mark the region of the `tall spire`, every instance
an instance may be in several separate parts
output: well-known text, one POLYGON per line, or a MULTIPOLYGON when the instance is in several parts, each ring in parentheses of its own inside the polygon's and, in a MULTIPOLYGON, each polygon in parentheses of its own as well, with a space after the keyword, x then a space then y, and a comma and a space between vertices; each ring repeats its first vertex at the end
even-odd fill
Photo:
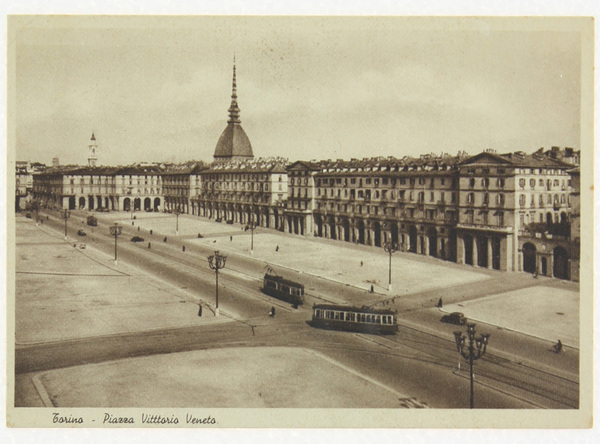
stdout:
POLYGON ((236 73, 235 56, 234 54, 233 67, 233 75, 231 103, 230 107, 228 110, 229 114, 229 118, 228 123, 241 124, 240 115, 240 110, 237 103, 236 78, 236 73))

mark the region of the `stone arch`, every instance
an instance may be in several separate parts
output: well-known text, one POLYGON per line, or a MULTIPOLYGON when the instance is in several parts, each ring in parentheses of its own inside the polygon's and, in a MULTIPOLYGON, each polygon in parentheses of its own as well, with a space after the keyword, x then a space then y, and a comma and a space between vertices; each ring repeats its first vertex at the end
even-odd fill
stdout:
POLYGON ((373 232, 374 236, 373 243, 376 247, 381 247, 382 243, 381 242, 381 225, 378 221, 374 221, 373 226, 373 232))
POLYGON ((392 222, 391 225, 390 229, 391 237, 391 241, 397 243, 399 242, 399 232, 398 225, 396 222, 392 222))
POLYGON ((131 199, 128 197, 124 199, 123 204, 123 210, 127 212, 131 211, 131 199))
POLYGON ((416 226, 412 225, 409 228, 409 241, 410 239, 409 246, 409 251, 413 253, 417 253, 417 241, 418 243, 417 234, 417 230, 416 226))
POLYGON ((85 197, 80 197, 79 200, 79 209, 84 209, 85 207, 86 201, 85 197))
POLYGON ((134 211, 140 211, 141 209, 141 199, 139 198, 135 198, 134 201, 134 211))
POLYGON ((473 260, 473 256, 474 240, 472 236, 468 234, 467 233, 464 237, 465 260, 465 264, 472 265, 474 265, 473 260))
POLYGON ((144 200, 144 210, 146 211, 150 211, 152 210, 151 199, 150 197, 146 197, 144 200))
POLYGON ((341 226, 342 224, 344 235, 343 233, 344 241, 349 242, 350 240, 350 225, 349 221, 345 216, 343 219, 342 217, 341 226))
POLYGON ((523 271, 531 273, 536 273, 536 259, 537 251, 535 246, 531 243, 525 243, 522 248, 523 256, 523 271))
POLYGON ((437 231, 435 227, 429 227, 427 230, 427 236, 429 244, 429 249, 428 253, 430 256, 437 257, 437 248, 438 238, 437 231))
POLYGON ((561 246, 554 248, 553 253, 553 273, 554 277, 562 279, 569 279, 569 259, 567 250, 561 246))
POLYGON ((75 210, 76 208, 76 200, 74 196, 70 196, 72 197, 69 197, 69 210, 75 210))
POLYGON ((161 201, 159 197, 156 197, 154 200, 154 209, 153 207, 154 212, 158 212, 160 211, 161 201))
POLYGON ((357 241, 361 244, 365 244, 365 225, 364 220, 360 219, 357 224, 358 233, 358 237, 357 241))

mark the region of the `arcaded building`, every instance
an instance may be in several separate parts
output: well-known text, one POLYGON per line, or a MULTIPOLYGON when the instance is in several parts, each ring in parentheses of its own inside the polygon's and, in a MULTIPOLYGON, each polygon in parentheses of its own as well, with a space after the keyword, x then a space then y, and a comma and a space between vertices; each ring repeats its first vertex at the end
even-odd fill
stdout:
POLYGON ((535 272, 549 276, 569 278, 572 261, 578 261, 578 255, 560 245, 545 253, 532 251, 532 243, 523 242, 539 229, 548 237, 570 242, 566 233, 571 223, 569 197, 572 192, 570 170, 572 166, 542 152, 531 155, 521 152, 499 155, 490 150, 475 156, 424 155, 419 158, 384 158, 296 162, 288 167, 289 189, 285 220, 285 232, 316 236, 381 247, 387 242, 397 242, 400 251, 406 251, 491 269, 535 272))

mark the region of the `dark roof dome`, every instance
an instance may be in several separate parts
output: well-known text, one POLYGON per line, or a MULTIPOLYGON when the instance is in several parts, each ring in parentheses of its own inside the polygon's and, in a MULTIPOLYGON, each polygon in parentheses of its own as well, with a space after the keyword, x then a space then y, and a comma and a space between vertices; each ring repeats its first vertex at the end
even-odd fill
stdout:
POLYGON ((216 146, 214 156, 215 158, 230 157, 254 157, 250 141, 244 130, 240 124, 233 123, 229 123, 221 135, 216 146))
POLYGON ((242 158, 254 158, 251 144, 249 139, 241 125, 240 114, 240 110, 237 103, 236 80, 236 74, 235 59, 234 57, 233 76, 233 84, 232 89, 231 104, 228 110, 229 114, 228 124, 219 139, 215 149, 214 156, 215 160, 228 160, 242 158))

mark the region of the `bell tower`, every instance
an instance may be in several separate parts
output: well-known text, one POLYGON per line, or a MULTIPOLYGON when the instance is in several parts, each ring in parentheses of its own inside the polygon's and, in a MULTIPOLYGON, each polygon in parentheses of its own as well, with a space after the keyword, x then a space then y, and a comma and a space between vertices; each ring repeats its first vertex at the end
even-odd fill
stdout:
POLYGON ((97 151, 98 147, 97 145, 95 136, 93 131, 90 141, 88 159, 88 166, 93 167, 97 166, 97 162, 98 158, 97 151))

